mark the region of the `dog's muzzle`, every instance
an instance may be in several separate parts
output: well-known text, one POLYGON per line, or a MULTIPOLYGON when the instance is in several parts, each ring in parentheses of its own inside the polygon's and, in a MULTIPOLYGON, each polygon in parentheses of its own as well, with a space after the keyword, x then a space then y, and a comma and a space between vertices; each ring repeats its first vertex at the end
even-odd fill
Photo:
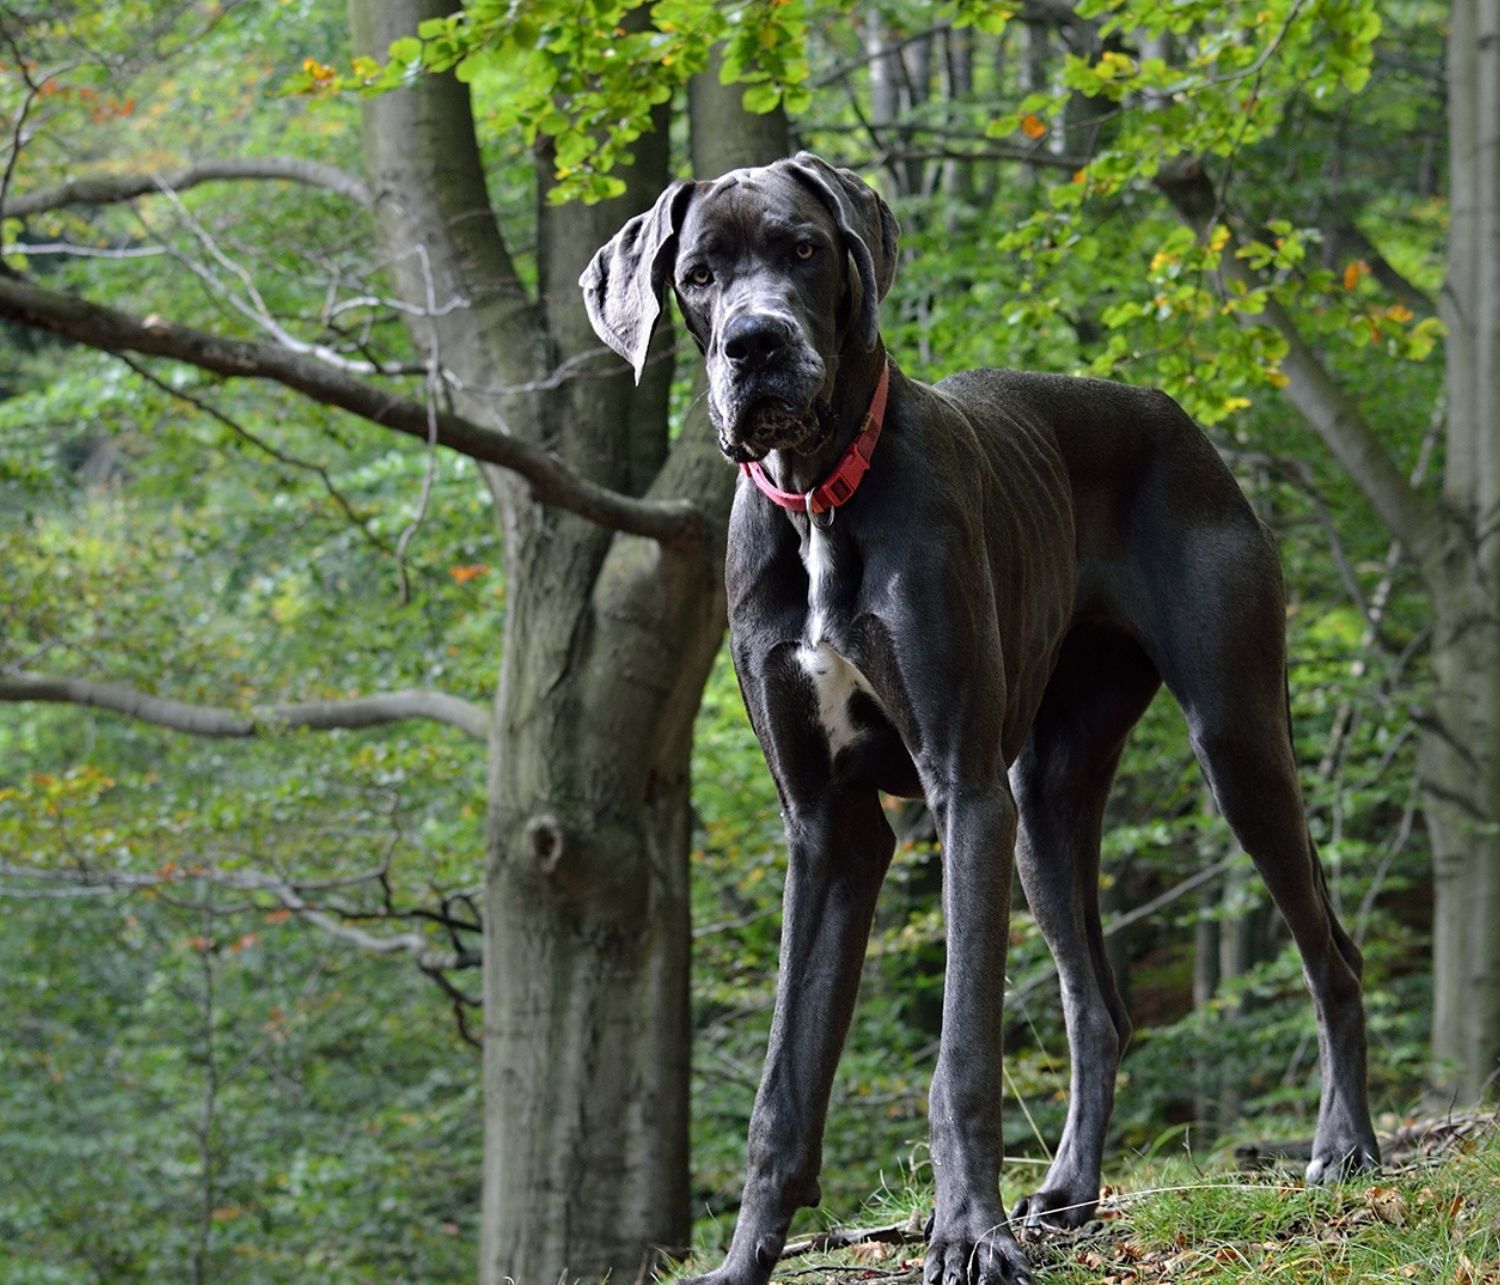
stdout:
POLYGON ((722 452, 736 464, 760 459, 772 449, 805 449, 815 443, 824 426, 815 404, 825 378, 826 366, 791 320, 774 313, 741 313, 726 324, 709 364, 710 393, 709 407, 722 452))

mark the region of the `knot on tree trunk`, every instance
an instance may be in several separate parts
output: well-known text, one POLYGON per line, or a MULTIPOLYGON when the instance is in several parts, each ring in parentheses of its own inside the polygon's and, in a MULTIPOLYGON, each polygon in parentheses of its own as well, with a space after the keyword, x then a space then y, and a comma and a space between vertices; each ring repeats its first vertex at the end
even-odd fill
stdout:
POLYGON ((525 837, 528 849, 538 869, 542 874, 550 876, 556 872, 566 850, 562 826, 558 819, 550 813, 543 813, 532 817, 525 825, 525 837))

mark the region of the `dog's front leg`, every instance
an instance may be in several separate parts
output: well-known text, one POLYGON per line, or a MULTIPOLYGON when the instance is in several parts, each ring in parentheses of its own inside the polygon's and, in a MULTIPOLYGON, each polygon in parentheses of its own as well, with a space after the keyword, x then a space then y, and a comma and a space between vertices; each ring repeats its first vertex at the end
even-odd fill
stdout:
POLYGON ((777 994, 765 1068, 750 1121, 747 1182, 731 1248, 723 1266, 701 1280, 724 1285, 763 1285, 771 1276, 796 1209, 818 1204, 822 1135, 834 1072, 852 1013, 879 888, 895 845, 874 789, 830 790, 820 798, 787 805, 790 857, 785 886, 777 994))
POLYGON ((931 1145, 936 1187, 936 1205, 925 1266, 927 1285, 1030 1285, 1026 1259, 1007 1227, 998 1188, 1002 1148, 1001 1105, 1004 971, 1009 928, 1009 899, 1017 824, 1016 807, 1004 779, 928 789, 943 836, 944 894, 947 952, 940 1052, 930 1094, 931 1145))

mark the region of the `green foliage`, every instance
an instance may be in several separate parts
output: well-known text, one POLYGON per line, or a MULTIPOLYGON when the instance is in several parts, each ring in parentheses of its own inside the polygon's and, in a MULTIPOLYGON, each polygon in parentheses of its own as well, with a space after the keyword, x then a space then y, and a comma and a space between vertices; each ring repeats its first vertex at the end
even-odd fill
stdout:
POLYGON ((191 1279, 258 1282, 397 1280, 464 1281, 470 1275, 479 1115, 470 1063, 420 978, 394 965, 374 970, 343 952, 330 954, 314 930, 267 927, 253 911, 220 912, 184 885, 182 898, 10 902, 0 946, 0 995, 6 1011, 0 1061, 0 1226, 6 1230, 6 1282, 191 1279))
MULTIPOLYGON (((365 735, 292 735, 257 743, 203 743, 94 711, 6 704, 0 721, 0 887, 7 908, 0 940, 0 1212, 5 1280, 464 1281, 472 1274, 482 1123, 475 1053, 459 1038, 449 1000, 401 954, 380 961, 290 913, 265 879, 322 886, 303 894, 374 934, 414 930, 442 950, 448 935, 405 913, 473 887, 483 814, 483 748, 446 729, 407 726, 365 735)), ((33 339, 0 346, 0 668, 105 678, 171 697, 229 708, 427 685, 486 700, 505 599, 485 488, 472 467, 447 457, 434 461, 433 500, 405 558, 405 600, 394 545, 415 518, 427 455, 285 394, 152 364, 153 386, 115 359, 33 339)), ((286 70, 285 8, 237 5, 216 16, 185 8, 164 28, 159 6, 125 5, 38 21, 22 33, 47 81, 45 121, 68 139, 66 149, 28 151, 15 179, 22 191, 105 169, 165 169, 227 148, 358 161, 352 110, 272 97, 286 70), (141 59, 137 38, 148 28, 158 56, 141 59)), ((36 251, 38 245, 130 249, 155 236, 183 261, 206 258, 205 238, 230 249, 270 312, 292 327, 317 314, 327 282, 371 278, 342 204, 325 195, 268 184, 251 201, 224 186, 146 198, 133 208, 67 209, 5 225, 9 261, 96 300, 224 331, 259 334, 191 276, 162 271, 171 255, 99 261, 36 251)), ((402 341, 394 321, 372 308, 351 333, 378 356, 402 341)), ((333 40, 343 17, 326 7, 301 15, 299 41, 333 40)), ((13 121, 23 87, 6 75, 0 105, 13 121)))
POLYGON ((519 6, 509 0, 484 0, 448 17, 427 19, 415 33, 392 42, 384 64, 367 56, 355 57, 347 74, 309 57, 290 86, 303 93, 388 92, 417 75, 451 72, 463 83, 492 79, 504 105, 490 121, 496 130, 518 133, 528 145, 544 145, 553 162, 555 182, 548 195, 555 203, 577 198, 592 202, 619 195, 625 186, 611 171, 632 161, 629 145, 653 127, 652 112, 708 64, 712 49, 721 44, 723 83, 745 83, 744 107, 760 114, 783 104, 792 112, 810 105, 804 49, 806 25, 801 2, 762 0, 730 5, 703 0, 598 0, 583 7, 569 0, 535 0, 519 6))
MULTIPOLYGON (((789 109, 804 141, 884 184, 903 221, 905 265, 884 311, 888 343, 918 377, 995 363, 1161 383, 1211 428, 1282 547, 1289 592, 1294 717, 1313 831, 1344 914, 1366 948, 1376 1104, 1403 1110, 1418 1092, 1427 1014, 1428 877, 1416 795, 1412 709, 1420 702, 1425 602, 1399 565, 1375 641, 1332 560, 1331 532, 1366 600, 1385 579, 1388 536, 1283 401, 1285 340, 1262 322, 1273 301, 1287 311, 1405 469, 1417 460, 1441 390, 1437 318, 1394 297, 1336 227, 1344 212, 1419 289, 1439 285, 1445 209, 1416 164, 1441 115, 1437 69, 1441 15, 1433 4, 1094 2, 1092 35, 1032 73, 1006 6, 880 4, 894 41, 950 20, 977 41, 973 91, 910 104, 901 122, 866 133, 866 11, 845 4, 561 3, 472 4, 345 68, 338 6, 235 5, 211 19, 188 9, 136 49, 159 5, 82 6, 28 20, 51 122, 68 146, 28 152, 15 191, 111 169, 166 168, 225 146, 359 164, 355 96, 449 69, 472 86, 499 213, 529 279, 534 182, 553 200, 610 196, 634 144, 718 42, 751 110, 789 109), (1204 156, 1222 208, 1202 239, 1183 227, 1153 183, 1163 161, 1204 156), (959 161, 896 187, 926 130, 939 141, 1034 147, 1059 162, 959 161), (1258 277, 1245 289, 1215 281, 1231 252, 1258 277), (318 103, 277 93, 310 50, 298 82, 318 103)), ((7 707, 0 721, 0 851, 14 868, 0 941, 0 1212, 9 1280, 183 1279, 197 1258, 213 1280, 462 1280, 470 1277, 479 1139, 478 1074, 444 996, 403 959, 374 960, 290 916, 271 893, 225 889, 208 877, 270 872, 336 883, 384 865, 392 903, 405 909, 473 891, 480 878, 484 750, 438 728, 207 745, 72 708, 7 707), (50 895, 79 874, 148 885, 131 894, 50 895)), ((98 675, 225 708, 428 684, 486 701, 507 605, 484 487, 469 467, 441 458, 400 596, 394 544, 415 518, 426 456, 289 396, 152 365, 168 388, 214 405, 238 430, 104 358, 6 331, 0 365, 0 666, 98 675)), ((1284 932, 1204 795, 1176 709, 1164 695, 1134 733, 1107 818, 1104 881, 1108 918, 1174 889, 1209 862, 1230 858, 1226 881, 1114 936, 1140 1035, 1124 1069, 1113 1144, 1146 1147, 1174 1126, 1200 1139, 1222 1101, 1261 1135, 1302 1131, 1315 1098, 1312 1016, 1284 932), (1195 1011, 1193 932, 1255 922, 1258 958, 1195 1011)), ((714 1211, 704 1236, 726 1235, 770 1012, 784 848, 775 795, 725 661, 704 697, 695 755, 695 1208, 714 1211)), ((131 209, 67 209, 0 228, 7 262, 97 300, 247 336, 258 328, 168 264, 204 255, 201 232, 229 246, 281 323, 321 336, 323 298, 352 281, 380 290, 346 206, 325 195, 273 186, 146 197, 131 209), (38 247, 133 248, 153 238, 168 255, 98 263, 38 247)), ((926 1183, 925 1112, 942 986, 941 857, 916 811, 891 811, 902 840, 883 897, 825 1145, 825 1210, 842 1219, 871 1191, 926 1183)), ((1010 958, 1006 1139, 1018 1185, 1059 1134, 1067 1084, 1066 1047, 1045 948, 1018 895, 1010 958)), ((1342 1198, 1260 1193, 1241 1206, 1162 1204, 1137 1225, 1153 1247, 1173 1220, 1216 1248, 1274 1224, 1296 1246, 1288 1280, 1323 1252, 1288 1226, 1342 1198)), ((404 356, 399 320, 376 306, 351 314, 345 356, 404 356)), ((379 933, 382 895, 364 884, 339 905, 379 933)), ((1455 1249, 1437 1236, 1410 1256, 1416 1261, 1447 1271, 1455 1249)), ((0 89, 0 114, 15 120, 21 93, 13 76, 0 89)))

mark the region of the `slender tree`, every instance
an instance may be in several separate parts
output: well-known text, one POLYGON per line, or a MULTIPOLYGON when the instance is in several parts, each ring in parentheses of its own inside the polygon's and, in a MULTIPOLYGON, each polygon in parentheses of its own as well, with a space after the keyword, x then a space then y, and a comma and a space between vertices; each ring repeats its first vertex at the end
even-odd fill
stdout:
MULTIPOLYGON (((1455 0, 1448 38, 1447 81, 1450 178, 1448 266, 1439 307, 1447 329, 1445 465, 1440 495, 1427 494, 1404 476, 1349 392, 1330 372, 1290 312, 1271 297, 1261 318, 1239 314, 1246 326, 1270 325, 1284 340, 1288 397, 1352 478, 1417 569, 1432 603, 1431 706, 1417 715, 1422 723, 1420 764, 1434 880, 1432 1086, 1437 1099, 1471 1101, 1493 1086, 1500 1063, 1500 281, 1500 9, 1482 0, 1455 0)), ((1220 212, 1220 199, 1203 168, 1191 163, 1164 170, 1158 180, 1185 221, 1206 235, 1220 212)), ((1224 279, 1248 292, 1266 284, 1234 250, 1232 237, 1219 264, 1224 279)))
POLYGON ((1449 223, 1448 269, 1440 302, 1447 329, 1447 426, 1440 541, 1420 563, 1432 598, 1435 699, 1423 735, 1422 762, 1435 869, 1433 1052, 1441 1084, 1450 1084, 1466 1100, 1493 1086, 1500 1063, 1500 7, 1491 0, 1454 0, 1448 45, 1449 223))

